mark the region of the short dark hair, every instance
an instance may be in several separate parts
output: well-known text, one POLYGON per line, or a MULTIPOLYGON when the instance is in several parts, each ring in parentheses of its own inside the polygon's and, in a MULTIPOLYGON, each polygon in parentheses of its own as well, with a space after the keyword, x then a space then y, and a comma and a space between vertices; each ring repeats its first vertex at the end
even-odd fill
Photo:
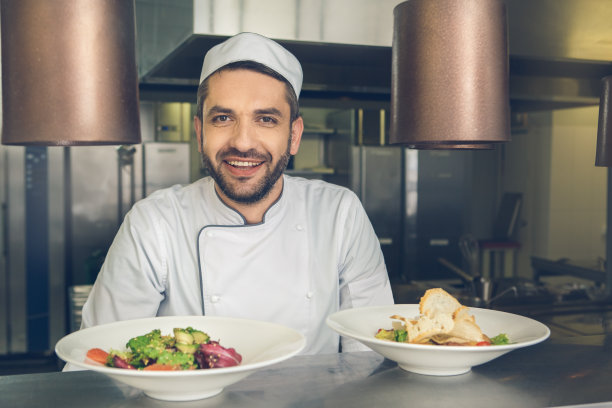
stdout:
POLYGON ((275 71, 263 64, 253 61, 238 61, 226 65, 213 72, 213 73, 200 83, 197 93, 197 111, 196 115, 202 122, 203 118, 203 105, 208 93, 208 82, 210 77, 216 73, 226 70, 232 70, 245 69, 261 73, 272 77, 284 83, 286 90, 286 99, 290 107, 290 122, 292 123, 300 116, 298 98, 291 84, 282 76, 275 71))

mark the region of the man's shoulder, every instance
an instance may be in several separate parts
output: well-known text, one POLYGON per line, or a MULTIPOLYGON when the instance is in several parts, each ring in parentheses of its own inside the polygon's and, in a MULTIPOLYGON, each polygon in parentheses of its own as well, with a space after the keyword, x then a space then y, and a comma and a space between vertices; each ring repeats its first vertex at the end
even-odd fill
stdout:
POLYGON ((352 191, 346 187, 324 181, 317 179, 308 179, 300 177, 285 175, 285 181, 290 189, 309 193, 319 193, 323 192, 333 194, 344 194, 353 195, 352 191))
POLYGON ((340 202, 349 203, 360 203, 355 193, 346 187, 330 183, 322 180, 314 179, 307 179, 285 175, 286 188, 286 192, 291 200, 297 199, 305 203, 309 203, 315 205, 319 205, 323 203, 335 202, 339 204, 340 202))
POLYGON ((177 184, 172 186, 156 190, 146 197, 139 201, 134 206, 135 209, 153 209, 157 208, 161 210, 176 206, 184 207, 186 203, 195 200, 205 200, 212 181, 208 178, 203 178, 193 183, 186 185, 177 184))

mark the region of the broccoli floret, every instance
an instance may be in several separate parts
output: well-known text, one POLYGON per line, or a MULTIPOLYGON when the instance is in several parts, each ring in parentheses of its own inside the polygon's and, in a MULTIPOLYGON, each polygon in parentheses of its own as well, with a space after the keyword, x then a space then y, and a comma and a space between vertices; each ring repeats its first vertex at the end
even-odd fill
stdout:
POLYGON ((160 330, 156 329, 144 335, 133 338, 128 341, 127 346, 132 352, 131 364, 137 367, 142 367, 148 364, 152 360, 156 360, 168 347, 168 340, 165 336, 161 336, 160 330))
POLYGON ((491 345, 502 345, 511 344, 507 335, 503 333, 502 333, 490 339, 491 341, 491 345))
POLYGON ((194 366, 194 358, 193 354, 184 353, 179 351, 165 351, 160 354, 157 360, 157 364, 173 365, 171 366, 180 365, 182 369, 187 369, 194 366))
POLYGON ((400 330, 394 330, 394 338, 396 342, 405 342, 407 338, 407 331, 402 329, 398 329, 400 330))

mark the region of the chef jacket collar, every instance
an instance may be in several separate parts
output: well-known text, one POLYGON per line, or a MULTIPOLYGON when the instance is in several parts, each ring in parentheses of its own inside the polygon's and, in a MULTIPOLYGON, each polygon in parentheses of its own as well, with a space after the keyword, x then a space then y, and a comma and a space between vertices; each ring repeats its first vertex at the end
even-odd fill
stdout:
POLYGON ((224 202, 216 190, 214 180, 209 184, 213 191, 214 197, 216 197, 215 203, 215 207, 218 213, 222 216, 222 220, 219 222, 227 222, 227 225, 257 225, 270 222, 275 219, 277 215, 281 213, 286 201, 285 196, 285 191, 287 184, 285 177, 283 174, 283 184, 281 192, 278 199, 266 210, 263 216, 262 222, 257 224, 247 224, 245 218, 241 213, 224 202))

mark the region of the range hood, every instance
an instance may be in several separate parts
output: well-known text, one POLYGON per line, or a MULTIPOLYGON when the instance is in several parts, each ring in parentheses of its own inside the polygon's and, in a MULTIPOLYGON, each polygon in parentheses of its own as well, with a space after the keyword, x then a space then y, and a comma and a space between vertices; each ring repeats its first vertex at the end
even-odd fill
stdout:
MULTIPOLYGON (((515 113, 594 105, 599 103, 602 78, 612 74, 612 2, 597 0, 505 0, 508 14, 510 57, 509 61, 511 110, 515 113)), ((389 101, 391 81, 391 47, 280 39, 275 38, 302 62, 304 70, 304 83, 301 98, 389 101)), ((141 98, 162 99, 164 94, 183 95, 185 101, 194 101, 204 52, 228 36, 193 33, 187 36, 167 55, 140 77, 141 98)))

